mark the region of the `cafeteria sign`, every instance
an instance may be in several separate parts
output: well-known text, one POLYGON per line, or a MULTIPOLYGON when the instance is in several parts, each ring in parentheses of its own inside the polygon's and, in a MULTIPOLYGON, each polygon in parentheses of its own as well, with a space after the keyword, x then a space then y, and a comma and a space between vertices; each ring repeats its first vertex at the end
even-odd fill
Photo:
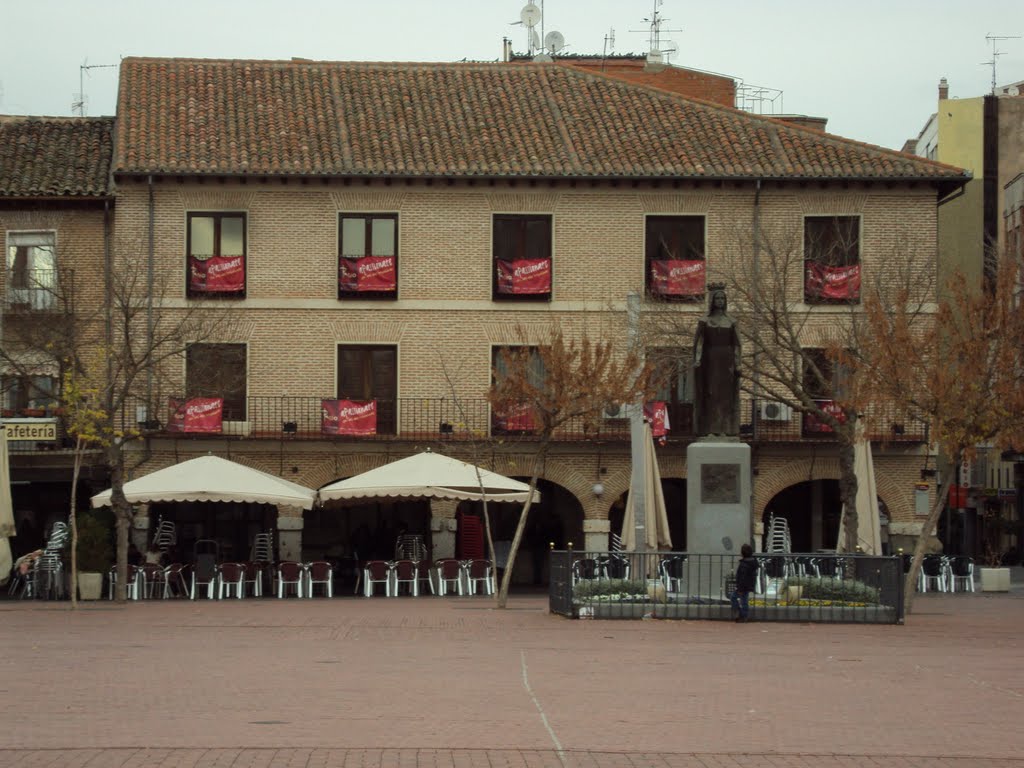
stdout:
POLYGON ((5 419, 4 424, 7 434, 8 441, 48 442, 57 442, 57 419, 45 419, 33 418, 31 419, 5 419))

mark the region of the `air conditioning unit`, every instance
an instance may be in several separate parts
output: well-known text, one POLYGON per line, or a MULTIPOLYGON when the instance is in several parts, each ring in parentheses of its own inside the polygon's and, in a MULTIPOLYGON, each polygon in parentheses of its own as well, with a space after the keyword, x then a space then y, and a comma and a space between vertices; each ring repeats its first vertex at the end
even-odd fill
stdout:
POLYGON ((758 416, 761 421, 784 422, 790 421, 792 416, 792 408, 787 404, 771 401, 759 401, 758 406, 758 416))
POLYGON ((605 407, 602 412, 602 419, 607 420, 619 420, 626 419, 629 417, 628 404, 613 404, 605 407))

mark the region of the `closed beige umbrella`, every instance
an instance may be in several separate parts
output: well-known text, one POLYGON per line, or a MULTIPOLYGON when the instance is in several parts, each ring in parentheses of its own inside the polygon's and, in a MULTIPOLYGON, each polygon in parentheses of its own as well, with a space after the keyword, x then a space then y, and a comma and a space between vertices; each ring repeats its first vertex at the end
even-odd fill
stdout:
POLYGON ((6 583, 9 577, 12 566, 12 557, 8 537, 16 535, 11 492, 9 459, 6 428, 0 425, 0 584, 6 583))
POLYGON ((643 430, 645 460, 644 461, 644 496, 646 504, 645 521, 645 542, 638 549, 635 539, 635 513, 632 494, 628 498, 624 515, 622 534, 623 547, 625 551, 655 551, 661 548, 671 549, 672 544, 669 529, 666 506, 662 489, 660 473, 650 425, 645 422, 643 430))
MULTIPOLYGON (((861 439, 855 444, 854 469, 857 478, 858 486, 855 505, 857 513, 858 526, 857 539, 862 552, 871 555, 881 555, 881 535, 876 486, 871 445, 869 441, 861 439)), ((836 551, 842 552, 845 548, 844 523, 845 512, 844 507, 840 520, 839 534, 836 551)))

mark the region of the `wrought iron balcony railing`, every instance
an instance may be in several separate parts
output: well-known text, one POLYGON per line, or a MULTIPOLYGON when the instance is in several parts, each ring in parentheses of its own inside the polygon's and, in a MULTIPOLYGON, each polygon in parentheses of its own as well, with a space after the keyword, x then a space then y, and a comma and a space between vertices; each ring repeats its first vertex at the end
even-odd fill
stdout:
POLYGON ((9 269, 6 273, 4 300, 5 308, 11 311, 43 311, 56 309, 57 304, 58 272, 54 269, 9 269))
MULTIPOLYGON (((504 442, 535 441, 540 437, 528 418, 500 416, 485 398, 402 398, 376 401, 376 421, 370 429, 363 422, 347 431, 325 415, 324 397, 248 397, 244 403, 224 404, 221 422, 211 429, 207 426, 191 429, 180 419, 172 419, 168 401, 147 410, 141 401, 128 405, 121 416, 121 426, 152 436, 173 436, 189 438, 224 437, 264 440, 333 441, 376 441, 421 440, 464 441, 471 439, 487 439, 504 442)), ((836 436, 823 424, 801 413, 765 407, 765 403, 746 398, 741 401, 741 439, 748 442, 769 443, 832 443, 836 436)), ((623 413, 606 413, 595 419, 572 419, 557 430, 552 438, 560 442, 629 441, 630 423, 623 413)), ((875 442, 918 443, 928 441, 926 426, 909 420, 892 409, 879 408, 869 414, 866 438, 875 442)), ((690 405, 668 405, 670 429, 664 437, 670 442, 689 442, 695 438, 690 405)))

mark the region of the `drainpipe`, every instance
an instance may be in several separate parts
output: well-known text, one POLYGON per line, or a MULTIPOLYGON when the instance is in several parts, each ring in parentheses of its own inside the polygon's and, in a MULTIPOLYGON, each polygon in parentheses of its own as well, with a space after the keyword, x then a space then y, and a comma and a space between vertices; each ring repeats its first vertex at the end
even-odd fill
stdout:
MULTIPOLYGON (((146 342, 151 352, 154 336, 153 303, 154 275, 154 232, 155 212, 153 178, 151 174, 147 177, 148 193, 148 251, 147 274, 147 333, 146 342)), ((147 365, 146 392, 147 419, 151 418, 150 410, 153 406, 153 378, 152 365, 147 365)))
MULTIPOLYGON (((108 350, 113 346, 113 309, 112 305, 113 279, 112 251, 111 246, 110 200, 106 199, 104 203, 104 219, 103 238, 104 260, 105 314, 105 337, 108 350)), ((105 403, 108 407, 112 404, 113 390, 113 367, 112 356, 107 354, 106 381, 106 394, 105 403)))
MULTIPOLYGON (((752 250, 752 274, 755 290, 758 290, 760 283, 760 265, 759 261, 760 243, 760 197, 762 186, 762 181, 759 177, 755 182, 755 192, 752 221, 752 233, 753 237, 752 250)), ((757 403, 760 396, 758 349, 756 344, 753 351, 753 385, 754 399, 752 407, 752 442, 756 443, 758 436, 758 423, 756 409, 757 403)))
MULTIPOLYGON (((761 541, 756 535, 754 515, 754 479, 753 475, 756 464, 756 456, 754 452, 757 448, 757 442, 759 430, 757 414, 757 405, 760 397, 759 372, 759 357, 757 345, 755 343, 752 359, 753 373, 752 377, 754 397, 752 401, 751 426, 751 462, 750 497, 748 501, 749 515, 749 533, 751 542, 761 541)), ((752 220, 752 275, 754 282, 754 289, 759 291, 760 281, 760 197, 762 186, 762 179, 758 178, 755 182, 755 193, 752 220)), ((760 551, 760 545, 755 546, 760 551)))

